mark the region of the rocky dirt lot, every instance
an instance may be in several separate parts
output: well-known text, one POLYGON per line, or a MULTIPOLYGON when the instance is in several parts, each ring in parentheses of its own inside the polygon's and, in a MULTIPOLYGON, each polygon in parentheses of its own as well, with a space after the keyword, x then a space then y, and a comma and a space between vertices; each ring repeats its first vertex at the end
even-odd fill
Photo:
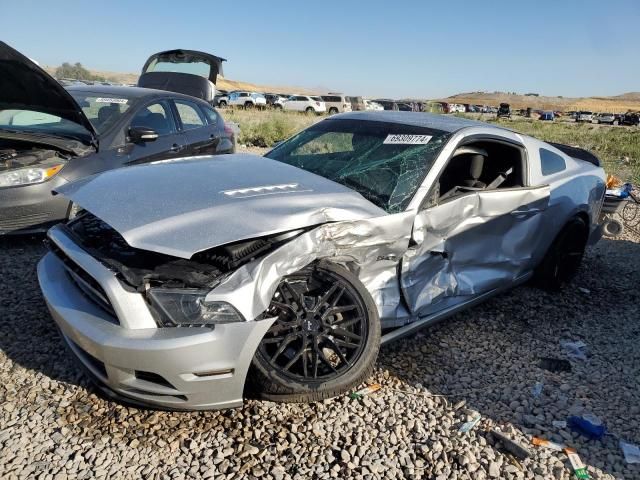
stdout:
POLYGON ((38 290, 34 266, 45 250, 41 238, 0 239, 0 478, 28 478, 145 478, 156 479, 199 478, 370 478, 481 479, 492 478, 569 479, 572 475, 566 455, 528 445, 533 434, 575 446, 593 478, 640 478, 640 464, 626 465, 617 438, 640 444, 640 288, 640 244, 637 237, 604 241, 590 251, 576 283, 555 296, 526 285, 409 338, 382 348, 373 382, 382 383, 382 389, 358 401, 344 397, 313 404, 279 404, 250 400, 241 409, 217 412, 175 413, 130 408, 99 397, 64 348, 38 290), (553 427, 552 421, 588 411, 603 419, 612 435, 593 442, 565 428, 553 427), (539 357, 568 358, 559 341, 580 340, 587 344, 587 359, 571 360, 572 372, 552 373, 539 367, 539 357), (496 427, 531 450, 531 458, 517 463, 508 458, 488 430, 496 427), (465 435, 457 429, 476 412, 482 415, 480 425, 465 435), (540 381, 543 392, 535 399, 531 389, 540 381))

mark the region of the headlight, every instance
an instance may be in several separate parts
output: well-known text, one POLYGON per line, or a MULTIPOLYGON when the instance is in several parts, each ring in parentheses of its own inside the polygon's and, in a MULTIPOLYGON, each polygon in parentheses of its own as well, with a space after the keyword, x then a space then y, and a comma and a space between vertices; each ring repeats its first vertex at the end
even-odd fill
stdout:
POLYGON ((162 317, 161 322, 164 326, 208 326, 217 324, 243 321, 241 314, 232 306, 225 302, 205 302, 208 291, 193 289, 176 289, 152 288, 148 292, 151 302, 162 317))
POLYGON ((0 173, 0 187, 6 187, 24 185, 40 183, 45 181, 57 174, 62 169, 63 164, 46 167, 30 167, 17 169, 0 173))

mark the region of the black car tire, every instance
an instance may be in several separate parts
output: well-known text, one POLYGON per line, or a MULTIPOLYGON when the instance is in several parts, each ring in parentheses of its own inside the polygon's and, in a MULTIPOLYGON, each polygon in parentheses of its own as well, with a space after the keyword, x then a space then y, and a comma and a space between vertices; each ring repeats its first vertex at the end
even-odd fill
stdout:
POLYGON ((338 109, 336 107, 332 107, 328 110, 328 114, 331 115, 333 115, 338 113, 338 109))
POLYGON ((307 107, 305 111, 307 114, 312 113, 313 113, 316 111, 312 108, 314 107, 307 107))
POLYGON ((371 375, 380 346, 381 330, 377 309, 371 296, 356 276, 343 267, 334 264, 321 262, 313 265, 283 279, 265 315, 278 317, 261 342, 253 359, 248 386, 258 397, 272 401, 291 402, 305 402, 323 400, 346 392, 359 385, 371 375))
POLYGON ((556 237, 535 272, 535 282, 542 288, 551 291, 558 291, 575 276, 579 268, 585 251, 588 238, 588 226, 581 217, 573 217, 563 228, 556 237))
POLYGON ((225 108, 227 106, 227 102, 225 101, 222 101, 218 102, 218 107, 221 108, 225 108))

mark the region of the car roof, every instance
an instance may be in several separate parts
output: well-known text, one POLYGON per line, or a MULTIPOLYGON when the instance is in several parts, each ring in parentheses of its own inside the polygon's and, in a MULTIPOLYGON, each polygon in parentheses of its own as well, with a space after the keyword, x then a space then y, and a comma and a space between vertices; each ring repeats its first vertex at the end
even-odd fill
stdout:
POLYGON ((201 101, 203 100, 197 98, 175 92, 153 89, 139 87, 121 86, 91 85, 75 85, 67 87, 68 92, 78 92, 95 93, 103 95, 118 96, 126 97, 131 99, 148 98, 163 97, 168 96, 187 99, 192 101, 194 100, 201 101))
POLYGON ((419 112, 397 111, 357 111, 359 112, 344 113, 334 116, 333 118, 386 122, 430 128, 452 133, 467 127, 477 127, 479 126, 487 128, 500 129, 500 127, 485 123, 452 116, 419 112))

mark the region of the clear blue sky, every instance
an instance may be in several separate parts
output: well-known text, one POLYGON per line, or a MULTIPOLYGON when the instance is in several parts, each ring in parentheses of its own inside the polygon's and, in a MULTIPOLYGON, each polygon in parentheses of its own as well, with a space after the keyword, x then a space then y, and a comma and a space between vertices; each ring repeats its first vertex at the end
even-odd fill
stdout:
POLYGON ((1 39, 45 66, 77 61, 93 69, 137 73, 149 54, 166 49, 181 48, 204 50, 229 59, 224 68, 228 78, 266 84, 329 88, 351 94, 398 97, 411 96, 433 98, 461 92, 480 90, 530 92, 563 96, 611 95, 640 90, 640 0, 466 0, 361 1, 349 0, 236 2, 191 0, 163 2, 119 1, 21 1, 0 0, 1 39))

